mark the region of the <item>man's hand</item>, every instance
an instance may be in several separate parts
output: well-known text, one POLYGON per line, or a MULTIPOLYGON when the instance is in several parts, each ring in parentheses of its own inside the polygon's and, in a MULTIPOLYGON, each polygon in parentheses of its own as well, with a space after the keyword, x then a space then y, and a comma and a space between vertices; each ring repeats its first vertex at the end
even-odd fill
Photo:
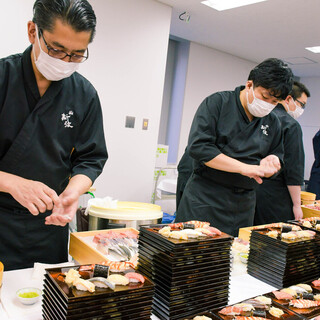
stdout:
POLYGON ((274 155, 269 155, 261 160, 260 162, 260 166, 264 168, 265 174, 264 176, 268 178, 269 177, 270 177, 276 173, 281 169, 281 165, 278 157, 274 155))
POLYGON ((55 204, 53 208, 52 214, 50 216, 46 217, 45 222, 46 225, 51 225, 64 226, 71 221, 76 213, 78 207, 79 193, 75 191, 69 190, 71 189, 67 189, 62 193, 59 195, 60 201, 58 205, 55 204))
POLYGON ((44 184, 40 182, 26 179, 16 176, 11 176, 13 179, 9 192, 16 201, 29 210, 31 214, 36 215, 43 213, 48 210, 52 210, 54 206, 60 206, 60 200, 56 192, 44 184))
POLYGON ((299 220, 303 218, 303 212, 300 205, 296 206, 293 206, 293 211, 295 219, 295 220, 299 220))

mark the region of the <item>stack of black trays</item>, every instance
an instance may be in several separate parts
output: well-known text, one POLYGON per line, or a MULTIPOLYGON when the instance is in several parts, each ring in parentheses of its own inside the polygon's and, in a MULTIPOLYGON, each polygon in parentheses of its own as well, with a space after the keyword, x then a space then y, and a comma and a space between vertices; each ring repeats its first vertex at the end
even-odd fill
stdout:
POLYGON ((226 305, 228 301, 229 291, 230 265, 230 248, 232 243, 233 237, 223 233, 219 236, 210 237, 206 236, 199 239, 178 240, 164 237, 157 232, 165 225, 140 226, 140 232, 138 241, 139 245, 139 255, 138 272, 142 273, 153 280, 155 284, 155 291, 154 300, 152 308, 154 314, 161 319, 181 319, 199 312, 226 305))
MULTIPOLYGON (((270 229, 252 230, 250 241, 250 249, 247 268, 248 274, 278 288, 287 287, 294 284, 312 280, 320 276, 320 270, 318 260, 320 253, 319 236, 309 239, 303 239, 289 240, 281 239, 281 236, 275 238, 265 235, 270 229)), ((279 228, 275 231, 280 231, 279 228)))
MULTIPOLYGON (((96 288, 96 292, 80 291, 73 287, 69 287, 64 281, 62 274, 71 268, 78 269, 78 267, 71 267, 46 269, 42 303, 42 314, 44 320, 80 320, 93 319, 97 320, 104 319, 123 320, 146 319, 150 319, 152 302, 154 291, 154 284, 146 278, 144 283, 132 284, 125 286, 117 285, 114 291, 108 288, 96 288)), ((86 277, 81 273, 82 278, 86 277)))

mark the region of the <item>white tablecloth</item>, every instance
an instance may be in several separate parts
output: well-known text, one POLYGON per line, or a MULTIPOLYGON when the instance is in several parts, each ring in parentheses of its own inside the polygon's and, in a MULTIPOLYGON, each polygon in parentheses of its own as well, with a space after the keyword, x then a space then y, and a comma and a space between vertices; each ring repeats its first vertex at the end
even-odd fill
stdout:
MULTIPOLYGON (((42 276, 43 272, 40 266, 36 265, 35 268, 23 269, 4 272, 3 279, 3 284, 1 294, 0 319, 3 320, 42 320, 41 309, 41 302, 28 306, 21 304, 16 298, 15 294, 18 289, 29 286, 34 286, 42 289, 42 284, 43 280, 42 276)), ((234 266, 234 269, 231 275, 230 288, 229 304, 233 304, 242 300, 272 291, 275 288, 260 281, 246 274, 245 265, 240 264, 234 266)), ((152 316, 151 319, 155 320, 159 318, 152 316)))

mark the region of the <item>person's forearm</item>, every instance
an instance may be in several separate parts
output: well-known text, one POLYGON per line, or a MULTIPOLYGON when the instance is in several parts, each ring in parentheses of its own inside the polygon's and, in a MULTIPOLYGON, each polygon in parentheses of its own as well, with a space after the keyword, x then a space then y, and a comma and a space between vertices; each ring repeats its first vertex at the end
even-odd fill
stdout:
POLYGON ((225 155, 221 153, 217 156, 211 160, 205 163, 208 167, 219 170, 229 172, 236 173, 240 173, 240 175, 243 171, 243 168, 248 165, 237 160, 225 155))
POLYGON ((287 187, 290 194, 291 200, 292 198, 293 206, 300 206, 301 204, 301 186, 297 185, 288 185, 287 187))
POLYGON ((7 173, 3 171, 0 171, 0 192, 2 192, 11 193, 11 189, 14 188, 15 183, 20 179, 24 179, 22 178, 12 174, 7 173))
POLYGON ((74 176, 70 179, 70 180, 65 190, 65 191, 68 190, 76 191, 79 195, 79 196, 87 192, 92 185, 92 182, 90 178, 85 175, 81 174, 79 174, 74 176))

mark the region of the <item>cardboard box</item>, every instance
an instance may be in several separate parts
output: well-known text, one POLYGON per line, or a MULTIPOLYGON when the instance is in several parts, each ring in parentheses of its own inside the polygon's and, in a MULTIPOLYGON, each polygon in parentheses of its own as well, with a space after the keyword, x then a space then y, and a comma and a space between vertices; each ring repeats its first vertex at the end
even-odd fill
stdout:
POLYGON ((160 168, 165 167, 167 166, 168 158, 168 152, 169 146, 167 145, 158 144, 156 154, 156 164, 155 166, 160 168))
POLYGON ((107 257, 92 246, 91 246, 83 240, 85 237, 94 236, 97 234, 101 234, 109 232, 111 230, 114 232, 120 232, 128 230, 136 232, 138 236, 139 232, 134 228, 121 228, 117 229, 112 229, 100 230, 80 232, 75 232, 70 234, 70 238, 69 253, 79 264, 92 264, 99 263, 105 261, 110 261, 107 257))

